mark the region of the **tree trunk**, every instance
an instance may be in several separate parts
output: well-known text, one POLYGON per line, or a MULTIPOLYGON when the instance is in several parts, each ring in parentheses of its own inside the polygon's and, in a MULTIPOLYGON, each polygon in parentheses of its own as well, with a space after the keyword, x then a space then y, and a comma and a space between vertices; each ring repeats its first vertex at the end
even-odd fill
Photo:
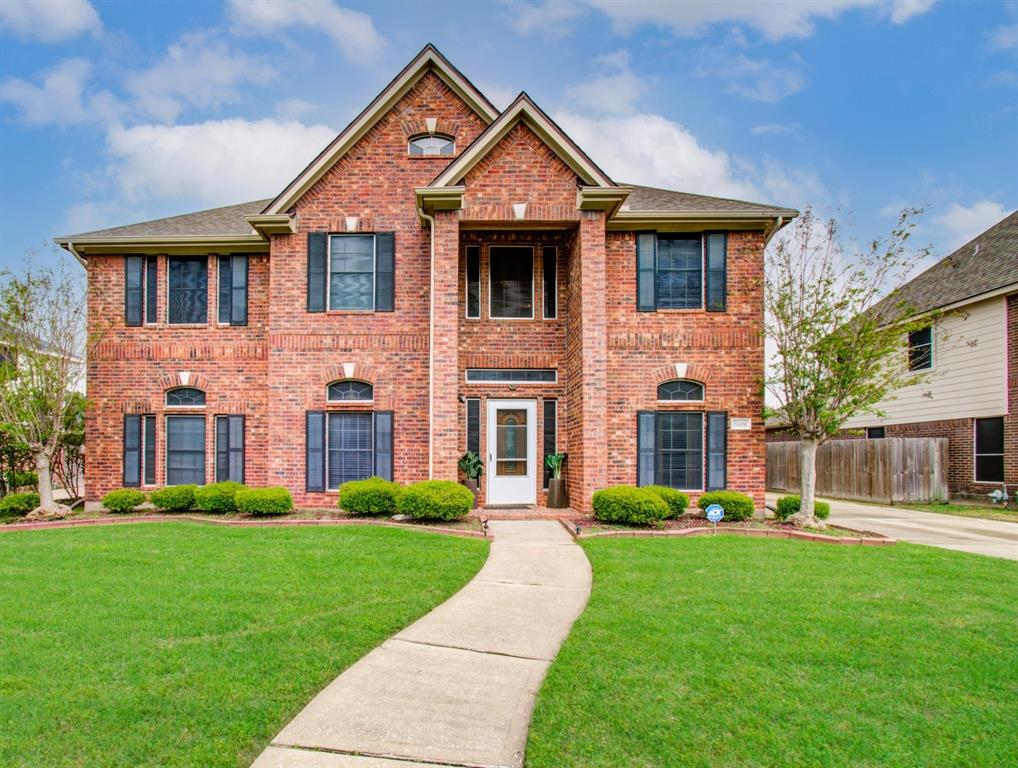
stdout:
POLYGON ((35 452, 35 462, 38 481, 38 490, 40 498, 40 508, 47 509, 53 507, 54 503, 53 490, 50 463, 51 457, 44 451, 35 452))
POLYGON ((798 513, 790 517, 787 521, 799 526, 814 528, 821 526, 814 513, 816 474, 816 456, 818 445, 815 439, 801 439, 800 444, 800 508, 798 513))

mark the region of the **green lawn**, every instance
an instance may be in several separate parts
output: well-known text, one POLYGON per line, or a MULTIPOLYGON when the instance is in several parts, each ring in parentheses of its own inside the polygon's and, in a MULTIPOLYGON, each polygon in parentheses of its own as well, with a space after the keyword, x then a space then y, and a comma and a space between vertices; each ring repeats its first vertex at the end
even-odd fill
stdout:
POLYGON ((706 766, 1004 766, 1018 763, 1018 563, 904 544, 875 548, 719 536, 687 539, 601 539, 582 543, 595 570, 592 598, 549 672, 538 699, 529 741, 527 763, 530 768, 706 766))
POLYGON ((0 766, 246 766, 290 718, 326 683, 372 648, 452 594, 477 571, 487 554, 487 542, 376 527, 270 528, 219 528, 182 523, 6 533, 0 539, 0 766))

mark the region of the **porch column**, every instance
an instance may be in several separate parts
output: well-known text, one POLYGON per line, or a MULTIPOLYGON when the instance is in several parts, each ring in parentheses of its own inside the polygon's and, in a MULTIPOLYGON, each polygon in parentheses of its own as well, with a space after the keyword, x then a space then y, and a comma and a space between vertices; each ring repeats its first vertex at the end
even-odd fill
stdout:
POLYGON ((458 285, 459 254, 458 239, 459 225, 456 211, 435 211, 434 260, 432 266, 432 301, 430 365, 431 433, 431 478, 456 480, 459 445, 458 394, 459 390, 458 359, 459 298, 458 285))
POLYGON ((607 475, 607 349, 605 215, 603 211, 583 211, 570 258, 569 273, 569 301, 567 346, 568 460, 568 481, 571 506, 578 511, 590 512, 592 493, 605 486, 607 475))

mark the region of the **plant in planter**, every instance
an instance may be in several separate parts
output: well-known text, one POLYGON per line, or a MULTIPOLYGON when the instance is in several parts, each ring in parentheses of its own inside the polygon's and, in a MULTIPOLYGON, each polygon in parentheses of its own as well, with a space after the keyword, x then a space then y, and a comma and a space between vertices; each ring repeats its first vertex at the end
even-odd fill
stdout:
POLYGON ((548 507, 558 509, 568 507, 568 500, 564 478, 562 478, 562 470, 566 457, 566 453, 555 453, 547 455, 545 462, 552 474, 548 484, 548 494, 547 501, 548 507))
POLYGON ((472 492, 474 498, 473 507, 477 507, 477 498, 479 490, 479 479, 483 472, 483 461, 478 454, 472 451, 468 451, 460 457, 458 464, 458 469, 462 472, 465 477, 464 485, 472 492))

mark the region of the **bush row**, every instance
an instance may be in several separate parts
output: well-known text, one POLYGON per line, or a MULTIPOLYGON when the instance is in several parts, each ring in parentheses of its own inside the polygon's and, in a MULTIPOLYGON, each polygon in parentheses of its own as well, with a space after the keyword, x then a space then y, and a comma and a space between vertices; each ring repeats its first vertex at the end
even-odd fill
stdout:
POLYGON ((109 492, 102 499, 103 506, 111 512, 120 513, 129 512, 148 500, 158 509, 170 512, 185 512, 195 510, 216 514, 239 512, 254 515, 270 515, 288 513, 293 507, 291 495, 285 487, 248 488, 239 482, 225 481, 205 486, 185 485, 164 487, 153 491, 147 495, 140 490, 125 488, 109 492))
MULTIPOLYGON (((662 520, 677 517, 685 511, 690 501, 686 494, 668 487, 655 485, 640 487, 619 485, 596 491, 593 496, 594 515, 600 521, 646 525, 655 524, 662 520)), ((720 504, 725 511, 725 520, 734 521, 748 519, 754 513, 754 504, 750 496, 732 491, 714 491, 703 494, 698 501, 698 506, 702 511, 712 504, 720 504)))
POLYGON ((24 492, 20 493, 12 493, 0 498, 0 516, 10 517, 11 516, 24 516, 34 509, 39 506, 40 502, 39 494, 34 492, 24 492))
POLYGON ((396 483, 375 477, 364 480, 344 483, 340 488, 339 507, 354 515, 382 515, 403 514, 415 519, 447 520, 457 520, 467 515, 473 504, 473 494, 464 486, 453 481, 433 480, 420 482, 404 487, 396 483))
MULTIPOLYGON (((799 512, 801 505, 801 500, 799 495, 791 495, 780 497, 776 505, 776 514, 779 519, 784 520, 799 512)), ((830 505, 826 502, 815 500, 814 505, 814 511, 817 518, 822 519, 827 519, 830 514, 830 505)))

